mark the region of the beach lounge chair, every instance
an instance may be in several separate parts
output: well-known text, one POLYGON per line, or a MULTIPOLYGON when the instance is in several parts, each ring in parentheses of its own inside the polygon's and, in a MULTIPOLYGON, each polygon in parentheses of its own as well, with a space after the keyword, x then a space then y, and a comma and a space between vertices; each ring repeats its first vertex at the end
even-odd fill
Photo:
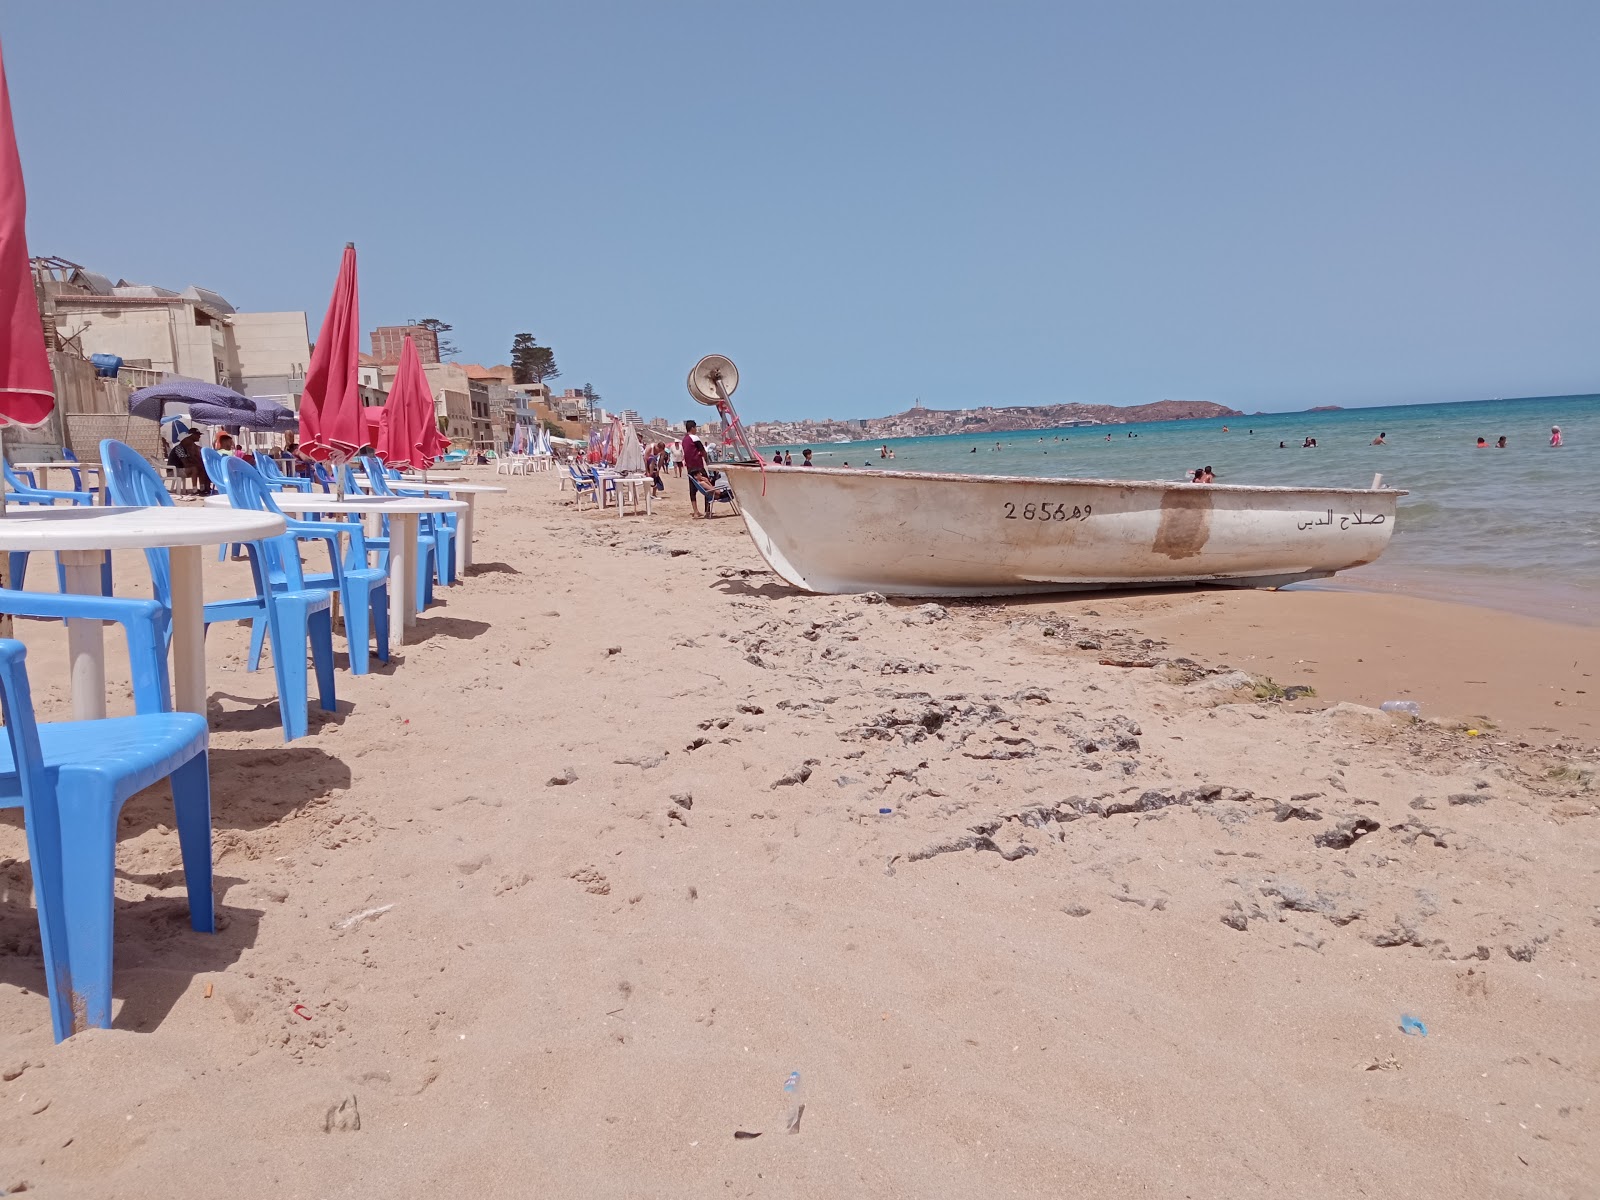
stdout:
POLYGON ((199 714, 163 712, 100 720, 38 724, 34 714, 22 643, 0 639, 0 691, 6 738, 0 749, 0 807, 22 807, 54 1035, 58 1043, 80 1029, 111 1025, 115 851, 121 806, 130 796, 168 777, 188 894, 190 925, 197 932, 214 933, 207 719, 199 714))
MULTIPOLYGON (((728 504, 736 515, 740 512, 737 500, 730 485, 716 473, 711 473, 712 485, 709 489, 700 479, 694 476, 689 476, 693 495, 691 501, 703 501, 708 495, 711 502, 728 504)), ((710 511, 709 504, 706 511, 710 511)))
MULTIPOLYGON (((271 589, 269 579, 280 558, 292 559, 292 577, 279 566, 276 573, 285 578, 300 579, 298 549, 290 535, 245 544, 256 587, 256 594, 204 603, 203 618, 206 626, 223 621, 252 621, 252 648, 246 669, 257 670, 263 641, 270 635, 281 720, 287 742, 308 732, 306 647, 308 643, 316 668, 321 708, 335 712, 330 592, 300 588, 271 589)), ((110 496, 115 504, 131 506, 170 506, 174 503, 153 467, 128 445, 107 438, 100 446, 110 496)), ((170 557, 166 548, 145 549, 156 601, 162 607, 162 641, 170 641, 171 580, 170 557)))

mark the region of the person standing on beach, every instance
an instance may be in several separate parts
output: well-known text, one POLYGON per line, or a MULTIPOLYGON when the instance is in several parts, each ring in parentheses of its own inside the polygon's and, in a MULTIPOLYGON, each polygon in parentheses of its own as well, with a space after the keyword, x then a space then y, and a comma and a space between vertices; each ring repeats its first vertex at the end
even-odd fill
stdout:
POLYGON ((802 467, 810 467, 814 465, 812 458, 812 452, 810 448, 805 448, 803 451, 802 467))
POLYGON ((697 435, 697 422, 691 419, 685 421, 685 435, 681 443, 682 464, 686 470, 689 478, 689 496, 692 516, 694 512, 696 478, 700 482, 706 493, 705 509, 707 518, 711 515, 711 482, 706 466, 706 456, 704 444, 697 435))

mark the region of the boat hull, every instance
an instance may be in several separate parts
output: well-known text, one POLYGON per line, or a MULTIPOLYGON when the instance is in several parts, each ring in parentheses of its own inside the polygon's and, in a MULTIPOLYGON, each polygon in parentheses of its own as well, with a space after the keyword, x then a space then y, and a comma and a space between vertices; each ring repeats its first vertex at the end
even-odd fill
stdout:
POLYGON ((1025 478, 888 471, 719 464, 734 489, 746 527, 765 561, 786 581, 807 591, 834 594, 872 591, 900 596, 981 596, 1193 584, 1274 586, 1333 574, 1377 559, 1390 541, 1399 491, 1206 485, 1155 482, 1025 478))

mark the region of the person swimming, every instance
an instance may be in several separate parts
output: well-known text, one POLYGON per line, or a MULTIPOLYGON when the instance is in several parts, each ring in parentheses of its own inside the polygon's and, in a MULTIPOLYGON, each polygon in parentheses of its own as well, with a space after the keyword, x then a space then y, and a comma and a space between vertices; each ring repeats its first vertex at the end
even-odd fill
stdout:
POLYGON ((1476 448, 1488 448, 1488 441, 1483 437, 1481 436, 1476 439, 1476 448))
POLYGON ((1560 426, 1552 426, 1550 442, 1550 447, 1559 447, 1563 445, 1562 436, 1562 432, 1560 426))
POLYGON ((1508 441, 1507 436, 1501 435, 1497 440, 1494 448, 1508 448, 1508 441))
POLYGON ((1386 445, 1386 432, 1380 432, 1372 441, 1370 444, 1375 446, 1380 445, 1386 445))

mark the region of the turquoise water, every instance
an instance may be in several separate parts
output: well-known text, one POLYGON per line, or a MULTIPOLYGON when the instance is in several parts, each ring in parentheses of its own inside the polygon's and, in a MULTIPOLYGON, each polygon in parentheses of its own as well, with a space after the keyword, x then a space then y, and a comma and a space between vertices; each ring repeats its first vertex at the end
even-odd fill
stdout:
POLYGON ((1592 451, 1600 444, 1600 395, 1385 407, 983 435, 978 434, 811 446, 819 465, 886 466, 877 448, 891 446, 894 469, 1098 478, 1179 479, 1196 467, 1210 465, 1220 483, 1368 487, 1375 472, 1383 472, 1385 485, 1406 490, 1393 541, 1380 562, 1338 577, 1350 585, 1437 595, 1591 623, 1600 618, 1600 461, 1592 451), (1503 434, 1507 449, 1475 449, 1479 435, 1493 444, 1503 434), (1548 446, 1552 424, 1562 427, 1564 446, 1548 446), (1369 444, 1380 432, 1387 434, 1387 446, 1369 444), (1301 448, 1306 437, 1317 439, 1317 449, 1301 448))

